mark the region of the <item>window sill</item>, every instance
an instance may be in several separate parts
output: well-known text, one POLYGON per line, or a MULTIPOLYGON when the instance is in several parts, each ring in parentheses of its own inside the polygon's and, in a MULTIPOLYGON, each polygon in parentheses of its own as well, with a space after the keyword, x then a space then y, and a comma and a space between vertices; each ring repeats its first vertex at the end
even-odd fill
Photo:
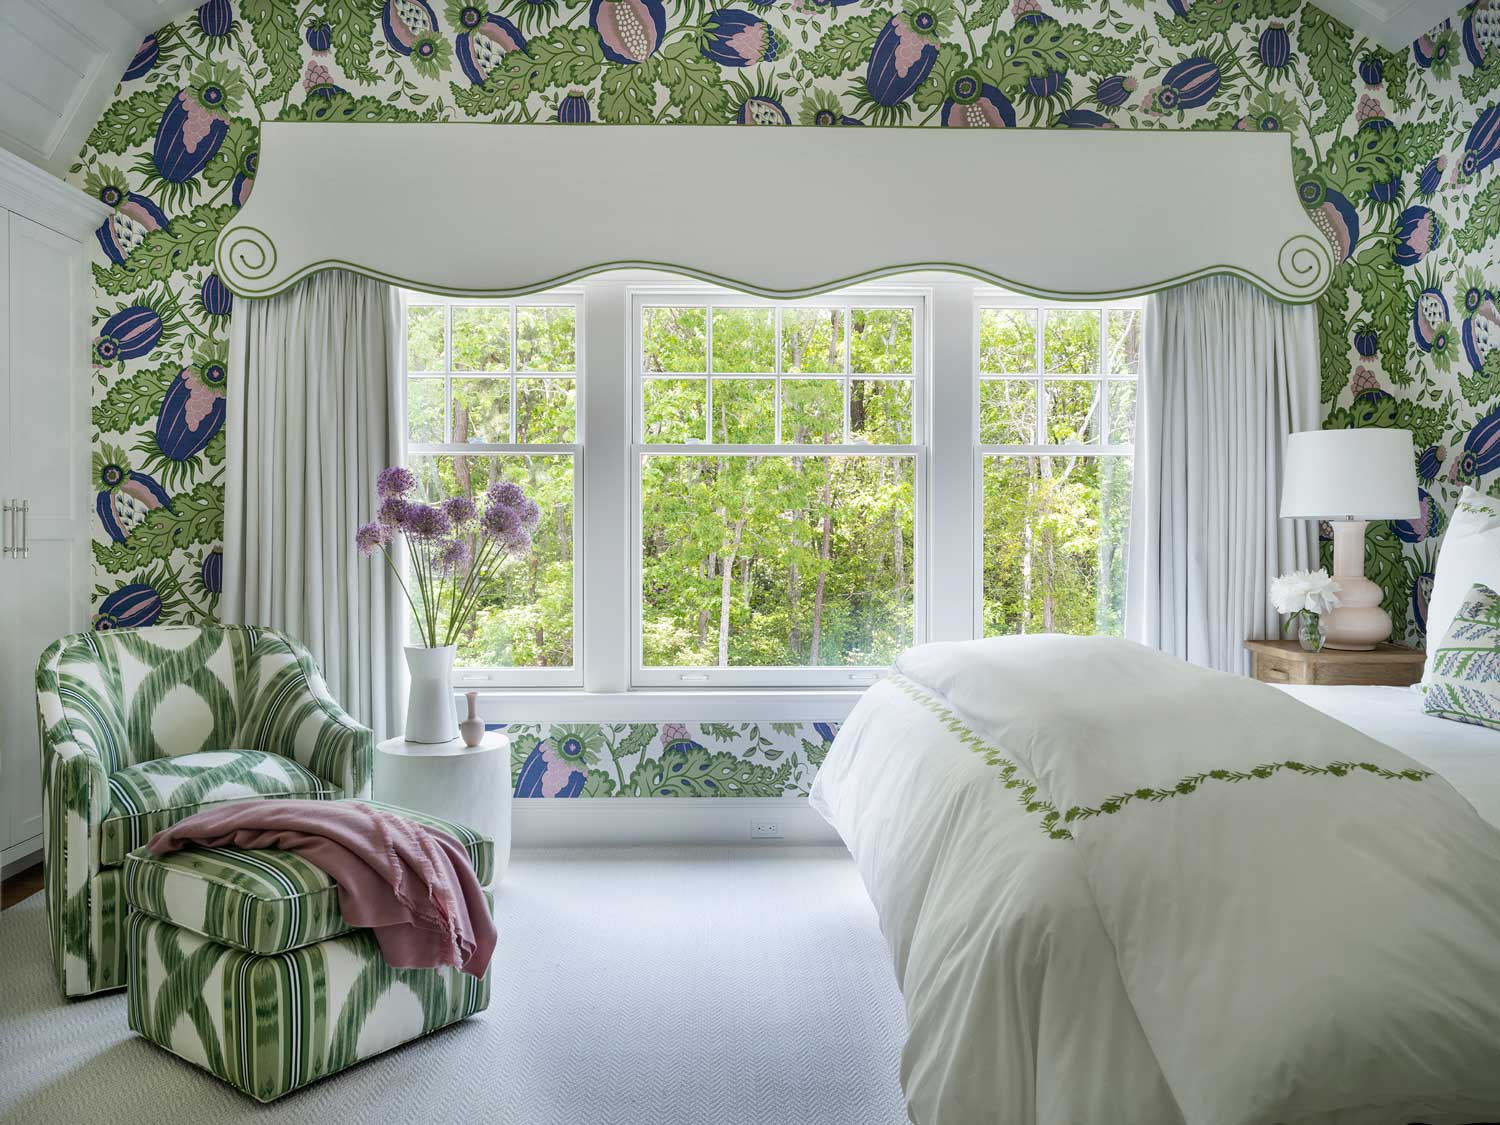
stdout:
POLYGON ((843 721, 860 697, 863 690, 778 688, 637 690, 621 692, 591 692, 575 689, 504 689, 491 687, 470 689, 478 691, 478 713, 487 722, 540 722, 721 721, 744 720, 783 721, 843 721))

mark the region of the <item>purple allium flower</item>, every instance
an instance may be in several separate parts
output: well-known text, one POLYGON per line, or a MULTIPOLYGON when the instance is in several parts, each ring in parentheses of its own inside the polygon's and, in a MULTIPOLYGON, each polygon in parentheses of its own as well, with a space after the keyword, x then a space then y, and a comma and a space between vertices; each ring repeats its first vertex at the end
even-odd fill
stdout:
POLYGON ((539 524, 540 512, 539 506, 534 500, 526 499, 518 511, 522 525, 529 531, 536 528, 539 524))
POLYGON ((444 501, 441 506, 450 519, 456 524, 467 523, 477 518, 477 508, 473 500, 467 496, 454 496, 444 501))
POLYGON ((481 520, 481 526, 485 534, 492 538, 508 542, 510 538, 523 529, 521 518, 516 509, 500 504, 491 504, 486 510, 481 520))
POLYGON ((524 554, 530 552, 532 545, 532 536, 528 529, 520 528, 505 540, 505 546, 510 550, 518 554, 524 554))
POLYGON ((438 539, 448 534, 451 529, 451 520, 441 508, 431 505, 421 503, 409 505, 405 529, 412 536, 423 539, 438 539))
POLYGON ((433 557, 432 568, 436 572, 446 577, 466 570, 472 558, 472 552, 468 541, 464 539, 451 539, 443 542, 433 557))
POLYGON ((416 476, 411 470, 402 466, 392 466, 380 472, 377 477, 376 487, 378 495, 383 498, 404 496, 416 488, 418 483, 416 476))
POLYGON ((370 522, 359 527, 356 533, 355 541, 361 556, 371 556, 389 540, 389 529, 380 523, 370 522))
POLYGON ((377 512, 377 520, 391 530, 406 530, 414 505, 400 496, 390 495, 383 500, 377 512))
POLYGON ((488 500, 491 505, 500 505, 510 508, 518 508, 525 503, 527 499, 523 490, 517 485, 511 482, 497 481, 489 486, 487 493, 488 500))

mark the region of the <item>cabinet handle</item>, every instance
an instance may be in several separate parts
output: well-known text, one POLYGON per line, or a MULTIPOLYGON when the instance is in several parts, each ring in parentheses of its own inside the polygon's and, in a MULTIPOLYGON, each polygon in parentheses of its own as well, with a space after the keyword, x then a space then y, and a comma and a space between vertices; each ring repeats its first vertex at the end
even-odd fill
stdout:
POLYGON ((14 517, 12 515, 13 505, 7 500, 0 508, 0 545, 0 556, 9 557, 13 550, 11 543, 14 517))
POLYGON ((20 512, 20 531, 19 546, 16 553, 23 559, 29 558, 29 500, 22 500, 19 506, 20 512))

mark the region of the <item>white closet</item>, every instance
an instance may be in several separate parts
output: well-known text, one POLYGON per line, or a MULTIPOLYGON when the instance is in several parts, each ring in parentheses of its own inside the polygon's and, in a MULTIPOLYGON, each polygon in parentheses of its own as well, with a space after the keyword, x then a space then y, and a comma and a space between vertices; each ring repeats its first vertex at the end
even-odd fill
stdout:
POLYGON ((0 869, 17 869, 42 850, 40 757, 34 695, 34 674, 39 655, 56 637, 86 627, 89 590, 89 396, 86 241, 108 212, 74 188, 0 150, 0 418, 0 869))

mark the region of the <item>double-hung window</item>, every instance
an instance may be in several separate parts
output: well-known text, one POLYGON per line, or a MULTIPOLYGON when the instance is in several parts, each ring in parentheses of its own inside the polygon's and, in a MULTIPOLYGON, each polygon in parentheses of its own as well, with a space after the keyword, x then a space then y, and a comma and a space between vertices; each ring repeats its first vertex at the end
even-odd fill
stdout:
POLYGON ((578 587, 574 532, 579 498, 578 375, 580 368, 580 303, 576 294, 559 291, 516 301, 451 298, 406 291, 403 297, 407 464, 418 473, 424 500, 437 500, 458 494, 478 498, 493 481, 504 479, 520 484, 542 509, 531 555, 498 569, 481 598, 472 627, 458 639, 458 684, 578 685, 581 681, 576 655, 578 587))
POLYGON ((1142 308, 1139 301, 1095 307, 1049 305, 981 294, 976 299, 977 346, 978 502, 982 517, 978 569, 981 579, 979 635, 1049 632, 1122 634, 1142 308))
POLYGON ((773 301, 658 275, 615 273, 513 301, 403 293, 407 454, 426 499, 479 494, 496 479, 518 482, 542 509, 533 551, 499 568, 459 643, 457 684, 620 691, 638 688, 857 688, 874 680, 911 644, 1006 633, 1122 633, 1142 302, 1067 303, 1028 298, 962 279, 923 274, 806 299, 773 301))
POLYGON ((719 290, 633 291, 630 302, 633 421, 634 577, 633 682, 639 684, 841 685, 866 683, 920 636, 920 606, 926 310, 922 295, 871 291, 790 302, 761 301, 719 290))

